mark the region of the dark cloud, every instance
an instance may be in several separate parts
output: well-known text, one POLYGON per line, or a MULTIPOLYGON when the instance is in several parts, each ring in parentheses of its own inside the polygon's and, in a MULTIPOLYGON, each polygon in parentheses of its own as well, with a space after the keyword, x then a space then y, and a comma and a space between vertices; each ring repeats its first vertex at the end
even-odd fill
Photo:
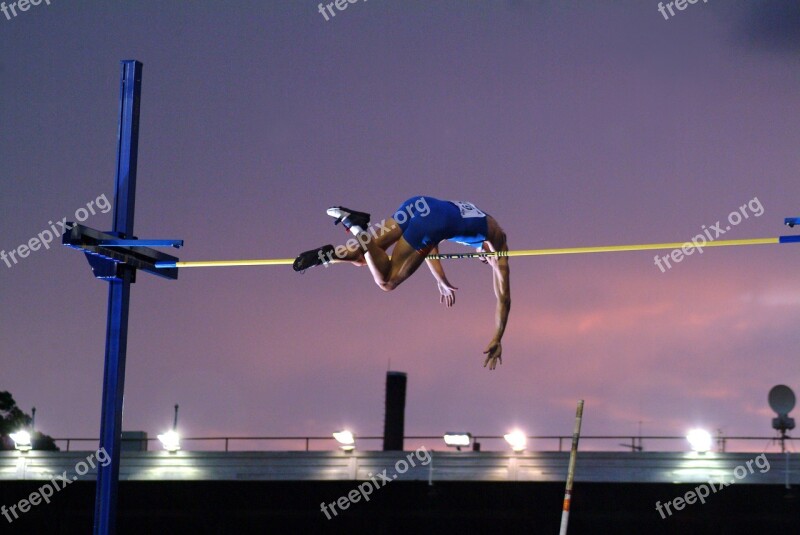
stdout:
POLYGON ((778 51, 788 51, 792 52, 800 50, 800 2, 796 0, 774 0, 766 2, 750 2, 746 12, 739 25, 738 32, 748 43, 778 51))

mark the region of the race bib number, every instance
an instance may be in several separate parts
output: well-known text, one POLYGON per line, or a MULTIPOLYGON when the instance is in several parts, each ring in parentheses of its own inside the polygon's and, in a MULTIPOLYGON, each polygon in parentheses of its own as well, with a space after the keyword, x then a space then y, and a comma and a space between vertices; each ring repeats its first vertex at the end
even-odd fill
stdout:
POLYGON ((484 217, 487 215, 481 211, 473 204, 469 202, 461 201, 450 201, 458 207, 460 211, 462 218, 473 218, 484 217))

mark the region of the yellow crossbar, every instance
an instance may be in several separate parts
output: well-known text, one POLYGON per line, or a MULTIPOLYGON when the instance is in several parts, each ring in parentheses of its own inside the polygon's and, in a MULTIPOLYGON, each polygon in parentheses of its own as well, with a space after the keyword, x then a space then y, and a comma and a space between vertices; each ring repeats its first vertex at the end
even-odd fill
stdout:
MULTIPOLYGON (((685 246, 695 247, 691 242, 672 242, 670 243, 659 243, 558 248, 522 250, 515 250, 504 253, 464 253, 429 255, 428 258, 437 259, 453 259, 474 258, 492 256, 506 256, 510 257, 597 253, 654 250, 679 249, 685 246)), ((157 263, 155 267, 168 268, 248 266, 293 265, 294 259, 288 258, 278 259, 220 260, 196 261, 180 261, 172 263, 157 263)), ((776 244, 780 243, 780 237, 762 238, 711 241, 698 246, 702 248, 717 247, 776 244)))

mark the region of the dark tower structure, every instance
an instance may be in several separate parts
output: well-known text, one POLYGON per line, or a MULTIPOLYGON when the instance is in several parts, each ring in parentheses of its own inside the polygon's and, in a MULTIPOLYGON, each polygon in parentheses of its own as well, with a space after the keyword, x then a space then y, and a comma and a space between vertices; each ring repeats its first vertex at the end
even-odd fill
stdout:
POLYGON ((404 436, 404 418, 407 378, 406 373, 401 372, 387 371, 385 406, 384 440, 383 447, 383 451, 399 450, 403 450, 404 436))

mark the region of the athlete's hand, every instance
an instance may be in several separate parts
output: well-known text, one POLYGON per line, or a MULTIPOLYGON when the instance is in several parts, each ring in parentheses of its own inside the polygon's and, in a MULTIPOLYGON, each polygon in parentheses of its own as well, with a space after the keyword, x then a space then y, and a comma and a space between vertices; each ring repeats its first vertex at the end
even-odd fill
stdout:
POLYGON ((437 284, 441 295, 440 298, 440 303, 445 304, 448 308, 453 306, 455 302, 455 291, 459 288, 452 286, 448 281, 438 281, 437 284))
POLYGON ((502 365, 502 346, 500 341, 493 339, 483 353, 487 355, 484 363, 484 367, 489 367, 489 370, 494 370, 498 363, 502 365))

